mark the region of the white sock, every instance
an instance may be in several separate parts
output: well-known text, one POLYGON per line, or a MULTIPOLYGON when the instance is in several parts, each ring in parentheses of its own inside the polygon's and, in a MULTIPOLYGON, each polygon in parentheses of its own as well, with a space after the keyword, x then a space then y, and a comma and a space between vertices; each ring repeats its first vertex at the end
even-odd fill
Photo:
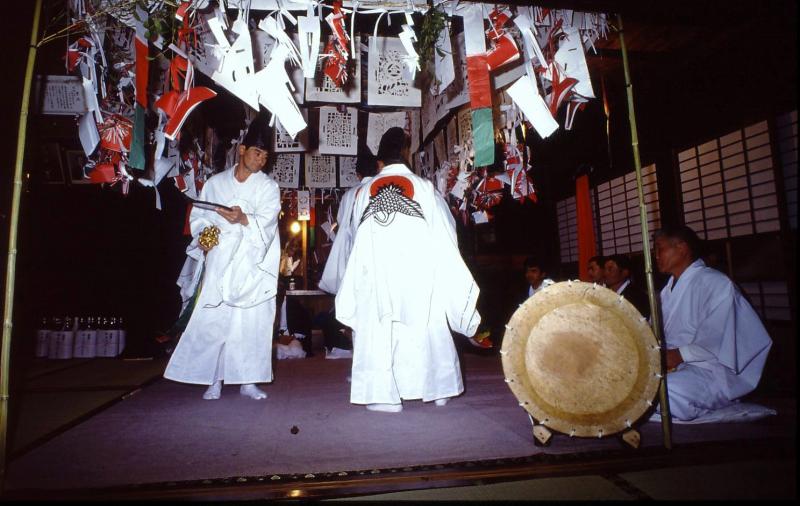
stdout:
POLYGON ((402 412, 402 404, 395 404, 375 403, 372 404, 367 404, 366 406, 367 410, 373 411, 393 413, 402 412))
POLYGON ((440 398, 442 399, 437 399, 434 401, 436 406, 439 407, 445 406, 447 403, 449 399, 450 398, 440 398))
POLYGON ((203 399, 208 400, 215 400, 220 398, 221 394, 222 380, 216 380, 213 384, 209 386, 205 393, 203 395, 203 399))
POLYGON ((261 399, 265 399, 268 397, 267 393, 262 390, 253 384, 243 384, 240 388, 240 394, 251 398, 257 400, 261 399))

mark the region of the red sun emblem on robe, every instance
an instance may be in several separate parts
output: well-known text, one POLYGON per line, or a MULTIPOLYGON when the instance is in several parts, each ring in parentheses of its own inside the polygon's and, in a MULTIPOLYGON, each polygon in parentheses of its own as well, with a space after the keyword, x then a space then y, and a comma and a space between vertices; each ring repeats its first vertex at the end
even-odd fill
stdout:
POLYGON ((401 176, 388 176, 378 178, 371 183, 369 202, 361 217, 360 224, 370 217, 374 217, 375 221, 380 225, 387 226, 392 223, 397 213, 424 219, 421 207, 413 198, 414 194, 413 184, 408 178, 401 176))

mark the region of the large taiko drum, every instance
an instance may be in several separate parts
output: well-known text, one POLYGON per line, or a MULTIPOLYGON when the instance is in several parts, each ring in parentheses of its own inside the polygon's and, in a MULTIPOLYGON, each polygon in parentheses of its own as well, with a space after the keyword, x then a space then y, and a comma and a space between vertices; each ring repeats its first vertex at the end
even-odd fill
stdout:
POLYGON ((572 436, 601 437, 629 429, 653 404, 660 380, 660 350, 650 326, 632 304, 609 289, 593 284, 576 281, 554 283, 531 297, 517 309, 508 323, 501 350, 503 368, 507 383, 523 408, 541 425, 572 436))

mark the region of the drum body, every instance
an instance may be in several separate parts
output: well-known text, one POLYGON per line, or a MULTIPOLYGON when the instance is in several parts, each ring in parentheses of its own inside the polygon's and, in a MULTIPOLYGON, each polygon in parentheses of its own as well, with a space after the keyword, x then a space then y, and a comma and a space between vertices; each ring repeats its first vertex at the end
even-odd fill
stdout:
POLYGON ((633 305, 609 289, 593 284, 576 281, 555 283, 537 293, 520 306, 508 323, 501 351, 505 380, 524 409, 540 424, 571 436, 600 437, 616 433, 631 427, 652 405, 660 380, 660 354, 657 342, 649 325, 633 305))

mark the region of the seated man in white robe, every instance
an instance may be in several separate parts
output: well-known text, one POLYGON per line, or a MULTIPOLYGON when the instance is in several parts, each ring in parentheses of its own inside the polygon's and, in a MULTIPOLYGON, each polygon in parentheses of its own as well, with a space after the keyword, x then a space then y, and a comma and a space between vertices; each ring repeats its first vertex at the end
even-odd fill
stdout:
POLYGON ((695 232, 685 226, 661 229, 655 234, 654 249, 658 270, 671 276, 660 294, 663 315, 664 337, 667 350, 666 364, 668 372, 667 385, 671 415, 681 421, 687 421, 708 415, 719 409, 732 405, 736 400, 754 390, 760 379, 772 342, 757 314, 732 281, 724 274, 707 266, 699 257, 700 241, 695 232))
POLYGON ((408 167, 409 138, 401 128, 388 129, 380 141, 378 156, 379 174, 359 189, 354 208, 356 232, 352 249, 336 300, 337 319, 352 328, 355 333, 350 403, 366 405, 372 411, 401 412, 403 400, 420 399, 443 407, 448 399, 464 392, 460 366, 450 329, 466 336, 474 335, 480 322, 480 316, 475 308, 479 291, 458 250, 454 220, 443 198, 435 190, 431 182, 413 174, 408 167))
POLYGON ((165 378, 185 383, 210 385, 202 398, 219 399, 223 382, 240 385, 240 394, 255 399, 264 399, 268 395, 254 384, 272 382, 271 350, 280 250, 277 219, 281 208, 278 184, 262 171, 266 164, 271 138, 264 116, 258 116, 252 123, 239 148, 239 161, 236 166, 211 177, 202 188, 199 199, 228 207, 193 208, 190 217, 192 240, 187 249, 187 259, 178 281, 185 306, 199 289, 193 312, 164 373, 165 378), (198 240, 202 232, 213 225, 219 229, 218 245, 203 244, 198 240))

